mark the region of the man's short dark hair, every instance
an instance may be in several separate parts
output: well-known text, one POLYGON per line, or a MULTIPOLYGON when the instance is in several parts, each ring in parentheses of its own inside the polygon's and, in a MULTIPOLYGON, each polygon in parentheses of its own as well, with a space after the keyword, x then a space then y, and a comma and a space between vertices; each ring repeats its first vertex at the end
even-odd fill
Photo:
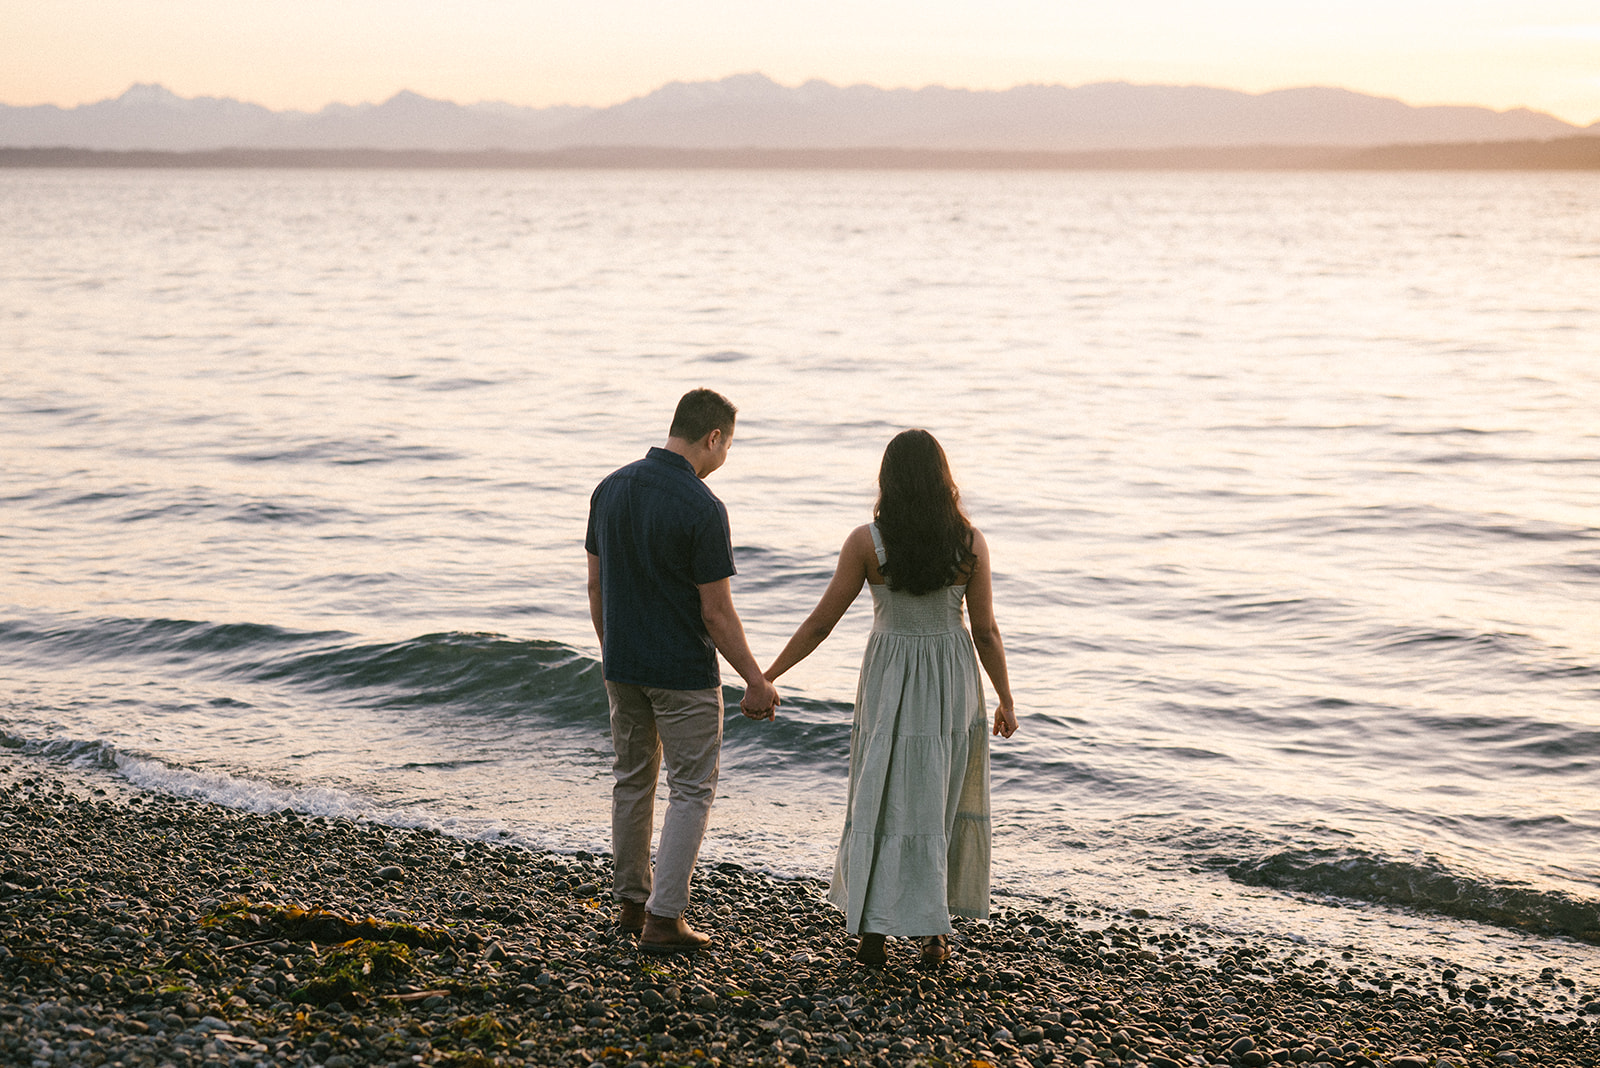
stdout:
POLYGON ((730 435, 734 427, 737 411, 733 404, 720 394, 710 389, 700 388, 688 392, 679 400, 669 432, 671 437, 690 442, 698 442, 713 430, 720 429, 730 435))

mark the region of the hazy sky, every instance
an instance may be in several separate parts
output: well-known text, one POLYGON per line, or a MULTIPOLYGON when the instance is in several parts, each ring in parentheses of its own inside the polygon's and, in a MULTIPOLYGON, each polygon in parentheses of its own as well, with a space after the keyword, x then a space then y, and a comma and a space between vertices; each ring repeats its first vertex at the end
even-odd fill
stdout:
POLYGON ((1595 0, 1209 0, 914 0, 675 0, 276 0, 247 4, 216 0, 0 0, 0 103, 75 105, 117 95, 134 82, 159 82, 183 96, 231 96, 279 109, 380 101, 403 88, 458 102, 501 100, 522 104, 612 104, 675 80, 694 81, 759 70, 788 85, 816 77, 839 84, 1004 88, 1030 82, 1075 85, 1098 81, 1212 85, 1254 91, 1305 85, 1340 86, 1421 104, 1456 103, 1535 108, 1584 125, 1600 118, 1600 3, 1595 0))

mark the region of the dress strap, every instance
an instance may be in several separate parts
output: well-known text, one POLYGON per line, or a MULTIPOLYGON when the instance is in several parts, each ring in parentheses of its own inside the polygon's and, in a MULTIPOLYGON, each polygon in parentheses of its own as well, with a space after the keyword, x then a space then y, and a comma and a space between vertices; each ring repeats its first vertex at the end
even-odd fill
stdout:
POLYGON ((880 570, 886 566, 887 556, 880 531, 877 522, 869 523, 869 529, 874 546, 880 570))

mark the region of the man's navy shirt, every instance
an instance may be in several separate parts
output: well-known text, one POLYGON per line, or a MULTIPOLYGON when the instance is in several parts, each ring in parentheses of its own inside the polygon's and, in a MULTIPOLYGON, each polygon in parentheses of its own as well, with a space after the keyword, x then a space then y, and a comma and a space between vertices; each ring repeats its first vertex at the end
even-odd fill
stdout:
POLYGON ((683 690, 707 689, 719 685, 718 655, 702 619, 698 586, 730 577, 735 573, 726 507, 696 474, 688 459, 667 449, 651 448, 646 457, 614 472, 600 483, 592 495, 586 539, 586 550, 599 558, 604 630, 603 653, 605 678, 611 682, 683 690))

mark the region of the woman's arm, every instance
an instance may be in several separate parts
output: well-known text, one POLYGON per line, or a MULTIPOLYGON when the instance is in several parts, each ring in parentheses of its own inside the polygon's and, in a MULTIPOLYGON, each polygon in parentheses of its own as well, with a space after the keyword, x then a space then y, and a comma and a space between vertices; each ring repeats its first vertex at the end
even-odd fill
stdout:
POLYGON ((993 734, 1010 737, 1018 727, 1010 688, 1004 647, 993 610, 991 561, 986 541, 981 533, 974 528, 973 548, 976 558, 967 585, 966 598, 972 637, 980 661, 996 692, 998 705, 995 714, 993 734))
POLYGON ((817 605, 791 638, 777 658, 764 674, 772 682, 807 656, 825 640, 844 613, 855 599, 867 577, 867 560, 874 552, 869 531, 865 525, 852 531, 841 549, 835 573, 817 605))

